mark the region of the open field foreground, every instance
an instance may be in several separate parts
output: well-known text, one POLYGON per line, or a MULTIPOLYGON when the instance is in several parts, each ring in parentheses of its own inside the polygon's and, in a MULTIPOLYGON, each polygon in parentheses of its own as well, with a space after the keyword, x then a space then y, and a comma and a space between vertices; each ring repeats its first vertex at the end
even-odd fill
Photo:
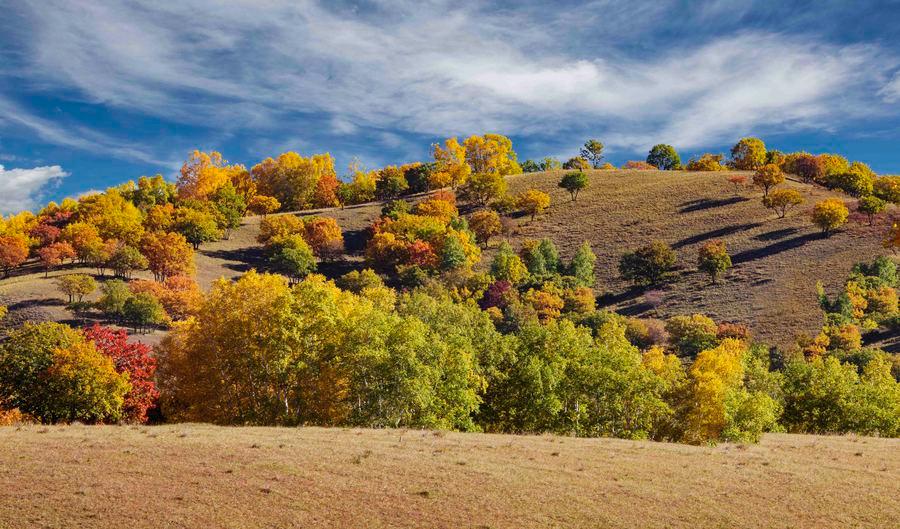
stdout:
POLYGON ((0 528, 9 529, 40 527, 120 528, 381 527, 512 528, 538 527, 751 528, 888 528, 900 526, 900 440, 767 434, 759 445, 726 445, 703 447, 617 440, 465 434, 423 431, 298 428, 227 428, 199 425, 143 427, 33 426, 0 428, 0 528))

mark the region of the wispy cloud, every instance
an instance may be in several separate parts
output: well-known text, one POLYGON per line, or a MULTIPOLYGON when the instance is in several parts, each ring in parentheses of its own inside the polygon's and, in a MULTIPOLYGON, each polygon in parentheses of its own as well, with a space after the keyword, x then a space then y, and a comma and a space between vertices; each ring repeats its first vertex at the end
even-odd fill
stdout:
MULTIPOLYGON (((900 89, 885 83, 898 59, 877 45, 862 46, 828 43, 807 33, 792 35, 759 29, 715 35, 699 32, 695 40, 676 40, 656 50, 642 50, 634 44, 641 33, 651 38, 678 2, 629 3, 598 1, 559 10, 536 2, 512 9, 488 8, 487 4, 385 0, 369 2, 364 9, 343 8, 341 4, 283 0, 219 2, 197 0, 152 4, 120 2, 46 0, 28 13, 31 39, 26 52, 34 87, 65 86, 89 101, 218 130, 291 131, 292 135, 369 135, 373 141, 390 148, 400 143, 395 132, 432 136, 488 131, 568 141, 588 131, 603 135, 609 145, 623 149, 643 149, 653 140, 670 142, 681 148, 698 148, 746 133, 820 126, 829 121, 866 114, 900 89), (317 130, 303 130, 306 116, 321 115, 317 130), (597 33, 617 36, 634 47, 617 46, 614 38, 595 37, 597 33), (640 34, 627 36, 625 26, 640 34)), ((64 131, 34 117, 15 113, 12 117, 48 140, 84 149, 98 143, 126 156, 132 149, 109 138, 92 138, 89 131, 64 131)), ((725 13, 735 14, 733 1, 720 0, 698 11, 695 22, 706 24, 725 13)))
POLYGON ((37 167, 29 169, 16 168, 7 170, 0 164, 0 213, 5 214, 32 209, 39 205, 42 193, 50 186, 68 175, 59 165, 37 167))

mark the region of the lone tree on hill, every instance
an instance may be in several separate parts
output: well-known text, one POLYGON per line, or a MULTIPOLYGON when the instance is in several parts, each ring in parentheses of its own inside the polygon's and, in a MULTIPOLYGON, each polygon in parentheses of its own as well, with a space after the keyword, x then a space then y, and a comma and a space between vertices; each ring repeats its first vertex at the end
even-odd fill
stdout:
POLYGON ((572 198, 572 201, 576 201, 578 195, 581 190, 587 187, 588 181, 586 174, 580 171, 575 172, 571 172, 564 175, 558 184, 558 187, 565 189, 569 192, 572 198))
POLYGON ((774 164, 770 164, 760 167, 753 176, 753 183, 759 187, 764 188, 764 196, 768 196, 769 189, 784 182, 785 178, 783 173, 780 167, 774 164))
POLYGON ((603 143, 596 139, 591 139, 586 141, 580 152, 581 157, 589 161, 594 168, 599 168, 602 164, 604 147, 603 143))
POLYGON ((803 196, 797 191, 793 189, 778 189, 762 199, 763 204, 767 208, 775 210, 778 214, 779 218, 785 218, 787 211, 804 202, 803 196))
POLYGON ((849 213, 848 209, 842 200, 834 198, 821 201, 814 206, 812 217, 814 224, 821 228, 823 233, 828 237, 836 229, 846 223, 849 213))
POLYGON ((698 256, 698 269, 706 273, 710 276, 712 283, 716 283, 719 276, 732 267, 732 261, 727 251, 725 242, 717 240, 706 243, 700 250, 698 256))
POLYGON ((646 162, 656 167, 661 170, 677 170, 681 169, 681 162, 680 157, 673 146, 665 144, 656 144, 649 152, 646 162))

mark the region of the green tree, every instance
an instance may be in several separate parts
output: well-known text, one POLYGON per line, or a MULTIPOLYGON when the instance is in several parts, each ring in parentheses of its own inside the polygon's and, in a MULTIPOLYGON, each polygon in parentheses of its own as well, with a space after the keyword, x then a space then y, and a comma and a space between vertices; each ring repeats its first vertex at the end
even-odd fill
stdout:
POLYGON ((698 269, 710 276, 711 281, 715 283, 720 276, 732 266, 732 261, 727 251, 725 241, 711 241, 702 246, 698 254, 698 269))
POLYGON ((857 209, 858 211, 867 215, 870 226, 874 225, 874 220, 876 216, 884 211, 887 206, 887 202, 873 195, 868 195, 859 199, 857 209))
POLYGON ((458 236, 450 234, 446 239, 440 253, 440 265, 442 270, 449 271, 459 269, 465 266, 467 262, 467 257, 463 246, 458 236))
POLYGON ((293 282, 301 279, 316 270, 317 266, 314 254, 311 248, 300 235, 294 234, 277 240, 273 248, 273 254, 271 261, 277 270, 285 274, 293 282))
POLYGON ((655 241, 651 244, 626 253, 620 258, 619 271, 623 279, 630 281, 636 285, 651 285, 659 283, 667 277, 674 268, 677 260, 677 255, 667 244, 661 241, 655 241))
POLYGON ((97 303, 97 307, 106 315, 119 321, 124 318, 126 302, 132 297, 132 293, 125 282, 121 280, 116 279, 105 281, 100 287, 101 293, 101 297, 97 303))
POLYGON ((130 295, 125 301, 122 311, 122 315, 125 321, 129 323, 137 332, 142 332, 146 329, 152 326, 161 324, 166 321, 166 314, 162 305, 158 299, 150 293, 141 292, 139 293, 130 295))
POLYGON ((657 144, 650 150, 646 162, 662 170, 677 170, 681 169, 681 159, 674 147, 666 144, 657 144))
POLYGON ((568 274, 575 278, 577 286, 589 287, 593 287, 596 280, 594 268, 596 261, 596 257, 591 248, 590 243, 586 241, 579 247, 570 264, 568 274))
POLYGON ((541 280, 547 280, 559 274, 561 264, 558 251, 554 243, 549 238, 545 238, 538 241, 532 240, 524 242, 521 252, 522 260, 533 278, 541 280))
POLYGON ((248 207, 246 200, 242 195, 238 193, 231 181, 227 183, 217 189, 210 197, 218 213, 218 226, 222 231, 225 239, 229 239, 232 231, 240 227, 244 215, 248 207))
POLYGON ((690 316, 681 315, 670 318, 666 321, 665 328, 669 336, 669 342, 681 356, 694 357, 701 351, 714 348, 718 345, 717 326, 711 318, 701 314, 694 314, 690 316))
POLYGON ((589 161, 595 169, 599 168, 602 164, 604 147, 603 143, 595 139, 588 139, 582 147, 580 153, 581 157, 589 161))
POLYGON ((91 276, 84 274, 70 274, 57 278, 55 282, 57 286, 62 292, 68 296, 68 303, 76 302, 81 303, 84 297, 94 292, 97 287, 97 283, 91 276))
POLYGON ((571 172, 564 175, 558 184, 558 187, 562 188, 569 192, 573 201, 576 201, 580 191, 587 187, 588 183, 587 175, 583 172, 580 171, 576 172, 571 172))
POLYGON ((175 222, 173 226, 174 231, 184 236, 188 243, 192 245, 195 250, 203 243, 217 240, 222 234, 214 216, 209 213, 189 208, 179 208, 176 212, 175 222))

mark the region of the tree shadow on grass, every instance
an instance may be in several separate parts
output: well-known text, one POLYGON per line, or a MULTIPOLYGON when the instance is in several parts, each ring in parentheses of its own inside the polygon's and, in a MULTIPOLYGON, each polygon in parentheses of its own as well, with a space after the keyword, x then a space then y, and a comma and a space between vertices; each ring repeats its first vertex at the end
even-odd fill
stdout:
POLYGON ((261 271, 266 270, 269 266, 269 261, 264 249, 261 247, 251 247, 232 250, 204 250, 200 253, 209 257, 224 260, 229 262, 222 265, 226 268, 239 272, 246 272, 253 268, 261 271))
POLYGON ((791 235, 793 235, 799 232, 799 228, 786 228, 784 229, 775 230, 758 235, 752 238, 761 241, 774 241, 783 239, 791 235))
POLYGON ((737 196, 724 199, 710 199, 706 198, 693 200, 680 204, 679 213, 687 213, 722 207, 751 200, 746 197, 737 196))
POLYGON ((732 261, 734 265, 772 256, 782 252, 798 248, 809 242, 825 238, 824 234, 816 232, 784 240, 759 248, 740 252, 732 256, 732 261))
POLYGON ((616 293, 605 293, 602 295, 597 297, 597 304, 598 308, 605 308, 616 305, 635 300, 647 291, 659 287, 647 286, 633 286, 622 292, 616 293))
POLYGON ((676 249, 708 240, 723 237, 744 231, 756 228, 762 225, 762 223, 745 223, 719 228, 685 238, 673 244, 671 248, 676 249))

